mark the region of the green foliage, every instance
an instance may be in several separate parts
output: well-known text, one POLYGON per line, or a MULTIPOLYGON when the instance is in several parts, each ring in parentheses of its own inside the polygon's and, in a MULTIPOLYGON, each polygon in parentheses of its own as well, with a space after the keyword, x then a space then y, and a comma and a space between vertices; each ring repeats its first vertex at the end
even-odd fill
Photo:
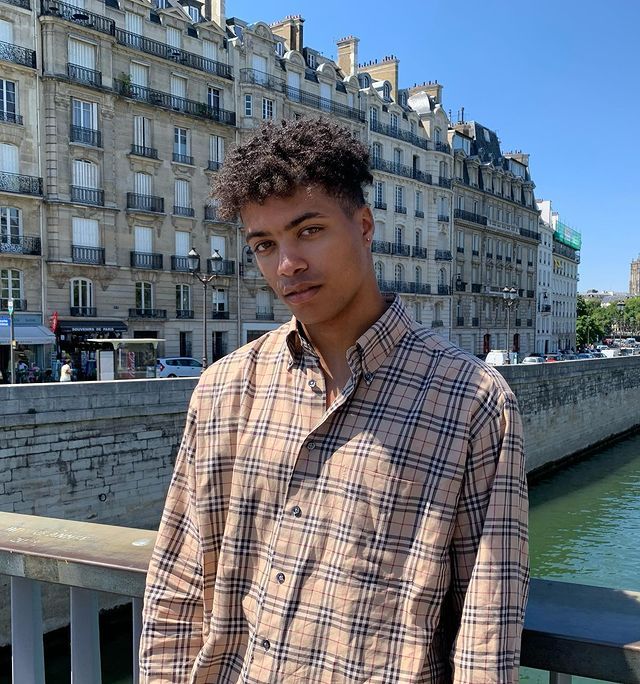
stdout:
POLYGON ((577 342, 579 346, 598 341, 606 337, 612 337, 619 334, 620 324, 624 335, 632 335, 640 330, 640 297, 633 297, 626 300, 622 314, 615 303, 602 307, 598 300, 588 300, 578 294, 577 303, 577 322, 576 326, 577 342))

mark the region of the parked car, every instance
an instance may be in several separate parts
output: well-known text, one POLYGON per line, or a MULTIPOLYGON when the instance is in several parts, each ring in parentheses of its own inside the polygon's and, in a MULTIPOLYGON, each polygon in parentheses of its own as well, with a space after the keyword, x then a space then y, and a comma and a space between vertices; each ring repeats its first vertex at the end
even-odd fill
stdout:
POLYGON ((562 359, 561 355, 557 354, 546 354, 544 358, 545 358, 545 362, 557 362, 562 361, 562 359))
POLYGON ((502 365, 509 364, 509 354, 507 350, 490 350, 485 359, 485 362, 489 365, 502 365))
POLYGON ((201 374, 203 366, 201 362, 196 359, 189 357, 164 357, 157 359, 156 370, 156 377, 163 378, 188 377, 197 377, 201 374))
POLYGON ((577 360, 584 360, 593 359, 594 357, 591 353, 585 352, 581 352, 576 355, 577 360))
POLYGON ((590 353, 593 358, 606 358, 606 356, 603 352, 599 351, 594 351, 590 353))
POLYGON ((545 362, 545 358, 541 356, 527 356, 522 360, 522 364, 540 364, 545 362))

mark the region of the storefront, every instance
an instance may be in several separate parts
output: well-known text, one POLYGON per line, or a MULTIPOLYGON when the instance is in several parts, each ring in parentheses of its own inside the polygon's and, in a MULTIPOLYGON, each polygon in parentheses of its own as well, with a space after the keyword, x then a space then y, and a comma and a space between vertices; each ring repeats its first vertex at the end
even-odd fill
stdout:
MULTIPOLYGON (((52 360, 56 357, 56 338, 52 331, 43 325, 40 314, 16 313, 14 317, 14 338, 15 342, 14 359, 16 366, 16 382, 37 382, 51 379, 52 360)), ((0 370, 5 383, 10 381, 10 327, 3 325, 0 329, 0 370)))
POLYGON ((122 320, 57 320, 56 331, 60 356, 70 356, 74 380, 97 380, 97 351, 99 347, 94 340, 101 339, 120 339, 127 330, 127 326, 122 320))

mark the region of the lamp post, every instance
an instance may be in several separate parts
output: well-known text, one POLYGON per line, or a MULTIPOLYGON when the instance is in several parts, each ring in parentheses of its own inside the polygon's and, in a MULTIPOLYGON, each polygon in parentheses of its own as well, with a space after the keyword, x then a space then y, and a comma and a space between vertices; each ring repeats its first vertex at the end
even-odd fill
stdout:
POLYGON ((207 286, 212 280, 215 281, 221 272, 223 267, 223 259, 218 250, 213 250, 211 257, 212 274, 201 274, 200 269, 201 259, 199 254, 193 247, 188 254, 188 267, 193 276, 199 280, 203 286, 203 326, 202 361, 202 373, 207 367, 207 306, 206 302, 207 298, 207 286))
POLYGON ((512 307, 516 304, 518 298, 517 289, 505 287, 502 291, 503 303, 507 310, 507 350, 508 354, 507 359, 507 363, 511 363, 511 350, 512 345, 510 341, 510 312, 512 307))
POLYGON ((622 337, 623 325, 624 321, 625 301, 619 301, 616 305, 618 313, 618 332, 620 337, 622 337))

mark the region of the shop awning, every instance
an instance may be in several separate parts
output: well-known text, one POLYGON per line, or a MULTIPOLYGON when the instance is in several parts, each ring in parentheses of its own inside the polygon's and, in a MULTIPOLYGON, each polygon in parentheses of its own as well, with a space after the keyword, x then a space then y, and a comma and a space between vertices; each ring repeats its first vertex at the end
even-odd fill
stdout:
MULTIPOLYGON (((56 343, 56 338, 52 331, 44 326, 39 325, 37 326, 15 326, 14 331, 14 338, 18 344, 25 345, 47 345, 56 343)), ((10 340, 9 327, 4 326, 0 328, 0 345, 10 345, 10 340)))
POLYGON ((62 333, 89 334, 117 332, 123 332, 127 330, 127 326, 122 320, 58 320, 57 332, 62 333))

